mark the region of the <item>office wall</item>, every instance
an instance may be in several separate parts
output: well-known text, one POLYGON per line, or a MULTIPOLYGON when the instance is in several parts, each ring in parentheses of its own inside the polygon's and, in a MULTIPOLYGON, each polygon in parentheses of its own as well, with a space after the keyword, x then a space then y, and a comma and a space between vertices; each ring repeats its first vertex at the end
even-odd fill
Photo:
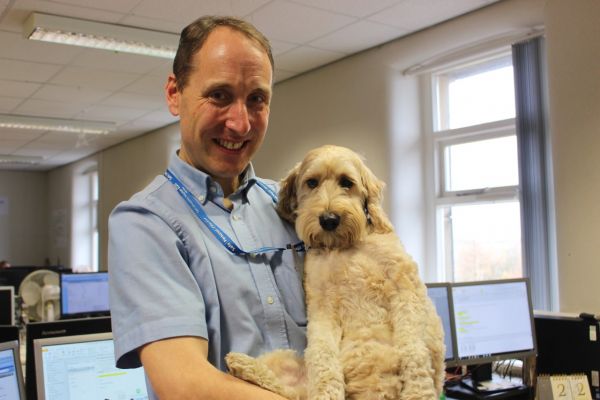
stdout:
POLYGON ((99 266, 100 270, 107 270, 106 262, 108 231, 108 216, 116 204, 127 199, 146 185, 158 174, 163 172, 167 165, 170 153, 179 146, 178 126, 172 125, 140 136, 69 165, 52 170, 49 174, 50 191, 49 214, 58 222, 61 218, 65 220, 68 227, 67 233, 56 231, 56 225, 50 224, 52 239, 49 244, 52 261, 59 257, 70 268, 73 241, 71 235, 74 177, 92 165, 97 166, 99 178, 98 225, 100 240, 100 255, 99 266), (66 241, 61 240, 66 236, 66 241))
POLYGON ((600 280, 599 246, 600 240, 600 43, 600 0, 580 0, 568 2, 557 0, 549 0, 546 5, 545 16, 547 39, 547 51, 550 94, 549 98, 555 182, 556 218, 560 298, 560 311, 600 313, 600 298, 598 294, 598 284, 600 280))
POLYGON ((48 214, 47 209, 48 199, 47 192, 48 188, 47 179, 47 173, 43 172, 0 171, 0 260, 7 260, 13 265, 44 265, 45 261, 48 256, 47 250, 48 238, 48 214))

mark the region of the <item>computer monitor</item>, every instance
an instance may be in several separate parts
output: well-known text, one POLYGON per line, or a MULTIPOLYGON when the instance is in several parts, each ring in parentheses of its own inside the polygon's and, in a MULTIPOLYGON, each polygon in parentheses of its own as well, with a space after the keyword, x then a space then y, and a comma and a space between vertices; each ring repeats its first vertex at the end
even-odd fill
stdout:
POLYGON ((600 345, 598 341, 599 321, 591 314, 570 314, 536 311, 534 316, 535 324, 537 349, 536 374, 559 375, 586 373, 592 392, 592 398, 596 399, 600 398, 600 390, 598 382, 597 373, 600 369, 600 345))
POLYGON ((17 326, 11 325, 0 325, 0 342, 3 342, 16 341, 20 340, 19 328, 17 326))
POLYGON ((451 285, 452 294, 454 319, 456 326, 457 360, 459 364, 464 365, 490 363, 497 360, 521 358, 534 355, 536 351, 535 332, 531 299, 528 280, 523 278, 507 280, 455 283, 451 285))
POLYGON ((26 379, 26 391, 28 400, 33 400, 37 399, 37 392, 35 376, 35 361, 33 345, 34 340, 38 339, 65 336, 72 336, 86 334, 111 332, 111 321, 110 317, 96 317, 92 318, 86 318, 31 323, 26 325, 26 360, 25 373, 26 377, 33 377, 30 379, 26 379))
POLYGON ((446 366, 451 366, 455 364, 456 351, 456 347, 454 331, 455 331, 453 317, 450 284, 446 283, 427 283, 427 292, 429 297, 432 301, 441 320, 444 333, 444 340, 446 349, 445 358, 446 366))
POLYGON ((14 292, 14 288, 11 286, 0 286, 0 325, 15 325, 15 311, 14 292))
POLYGON ((92 273, 60 273, 60 289, 61 318, 77 318, 89 316, 96 316, 109 315, 109 305, 108 272, 96 272, 92 273))
POLYGON ((0 399, 21 400, 26 400, 25 392, 19 352, 19 341, 10 341, 8 342, 0 342, 0 399))
POLYGON ((144 372, 142 367, 131 369, 119 369, 115 367, 114 356, 114 347, 111 333, 94 334, 38 339, 34 340, 34 350, 36 362, 36 375, 38 400, 72 400, 88 398, 93 399, 122 399, 143 400, 148 399, 144 372))

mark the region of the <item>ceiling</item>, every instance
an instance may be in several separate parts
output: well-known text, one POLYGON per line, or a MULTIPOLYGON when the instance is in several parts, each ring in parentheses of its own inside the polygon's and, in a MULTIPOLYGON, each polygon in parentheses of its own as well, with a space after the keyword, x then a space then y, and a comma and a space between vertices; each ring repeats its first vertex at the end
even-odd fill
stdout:
POLYGON ((0 155, 42 157, 38 164, 0 163, 0 169, 36 171, 47 170, 73 162, 116 144, 177 121, 167 110, 164 102, 163 87, 171 65, 171 60, 63 45, 31 41, 22 37, 23 23, 32 12, 44 13, 176 33, 198 16, 209 14, 241 16, 256 25, 272 42, 276 68, 274 81, 279 82, 304 72, 485 6, 497 0, 169 0, 0 0, 0 114, 6 114, 112 122, 117 126, 116 131, 103 135, 87 135, 50 131, 32 131, 0 128, 0 155))

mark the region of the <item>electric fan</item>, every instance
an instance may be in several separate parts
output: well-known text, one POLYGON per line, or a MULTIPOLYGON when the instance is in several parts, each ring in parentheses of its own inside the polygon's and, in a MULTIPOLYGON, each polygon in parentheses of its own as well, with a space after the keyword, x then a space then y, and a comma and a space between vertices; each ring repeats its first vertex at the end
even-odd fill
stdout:
POLYGON ((19 287, 19 294, 23 303, 23 315, 30 321, 53 321, 60 318, 60 294, 59 277, 58 273, 45 269, 41 269, 28 274, 24 279, 19 287))

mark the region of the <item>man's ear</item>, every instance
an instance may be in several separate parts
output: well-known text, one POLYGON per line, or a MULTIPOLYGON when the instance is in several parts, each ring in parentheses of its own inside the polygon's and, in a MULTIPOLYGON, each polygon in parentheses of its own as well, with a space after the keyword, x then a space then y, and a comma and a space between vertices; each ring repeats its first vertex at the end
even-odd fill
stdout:
POLYGON ((165 86, 165 94, 168 108, 172 115, 177 116, 179 115, 180 97, 181 93, 177 85, 177 81, 173 73, 168 76, 167 82, 165 86))

